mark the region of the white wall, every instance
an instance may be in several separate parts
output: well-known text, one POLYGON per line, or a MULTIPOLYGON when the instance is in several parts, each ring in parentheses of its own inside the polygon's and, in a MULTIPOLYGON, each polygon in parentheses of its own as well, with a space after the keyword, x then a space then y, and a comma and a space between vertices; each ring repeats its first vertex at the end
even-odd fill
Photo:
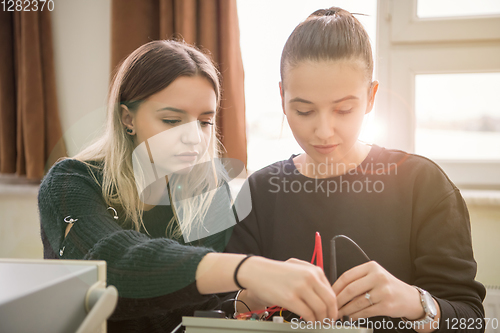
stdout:
POLYGON ((83 144, 99 131, 104 122, 105 116, 104 110, 107 94, 110 75, 110 0, 69 0, 71 1, 58 1, 52 14, 52 23, 58 100, 63 132, 69 155, 73 156, 83 144))
POLYGON ((37 198, 38 186, 30 185, 12 185, 0 184, 0 258, 43 258, 43 249, 40 236, 39 218, 37 204, 37 198))
MULTIPOLYGON (((69 0, 56 2, 52 17, 53 40, 59 111, 65 140, 70 156, 74 155, 82 144, 99 131, 105 117, 104 109, 110 75, 110 0, 69 0)), ((43 258, 37 202, 38 186, 28 185, 0 185, 0 257, 27 258, 43 258)))
POLYGON ((469 199, 468 206, 471 222, 471 227, 473 244, 474 256, 478 265, 478 269, 476 279, 486 285, 495 286, 500 286, 500 262, 499 258, 500 250, 500 243, 499 239, 500 233, 500 204, 492 205, 478 205, 469 203, 469 199))

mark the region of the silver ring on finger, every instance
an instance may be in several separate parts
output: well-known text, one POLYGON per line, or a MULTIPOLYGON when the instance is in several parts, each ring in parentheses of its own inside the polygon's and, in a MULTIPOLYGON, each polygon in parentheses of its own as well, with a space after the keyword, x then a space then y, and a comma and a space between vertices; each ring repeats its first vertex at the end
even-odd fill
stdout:
POLYGON ((365 294, 365 298, 367 299, 370 304, 370 306, 373 306, 373 303, 371 299, 371 295, 367 292, 365 294))

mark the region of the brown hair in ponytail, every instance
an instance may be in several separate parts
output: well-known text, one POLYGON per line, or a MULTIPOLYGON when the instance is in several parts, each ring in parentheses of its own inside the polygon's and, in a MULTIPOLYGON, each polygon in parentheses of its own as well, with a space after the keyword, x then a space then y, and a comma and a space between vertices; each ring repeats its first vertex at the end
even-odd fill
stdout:
POLYGON ((327 9, 321 9, 314 12, 303 22, 296 27, 289 37, 284 47, 281 58, 280 70, 281 74, 281 81, 283 82, 285 71, 295 66, 302 61, 349 60, 360 60, 367 66, 365 67, 367 78, 371 83, 373 72, 373 60, 371 47, 368 35, 366 31, 359 21, 349 12, 337 7, 332 7, 327 9))

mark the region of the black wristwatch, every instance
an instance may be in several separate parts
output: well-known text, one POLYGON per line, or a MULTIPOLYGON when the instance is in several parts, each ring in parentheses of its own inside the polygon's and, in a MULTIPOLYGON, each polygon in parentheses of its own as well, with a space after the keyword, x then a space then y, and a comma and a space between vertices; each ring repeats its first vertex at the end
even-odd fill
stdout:
POLYGON ((407 322, 411 322, 415 325, 424 325, 433 321, 437 314, 437 309, 432 296, 427 291, 420 288, 416 286, 412 286, 418 290, 420 294, 420 298, 421 302, 425 315, 422 319, 413 320, 409 320, 403 316, 403 321, 407 322))

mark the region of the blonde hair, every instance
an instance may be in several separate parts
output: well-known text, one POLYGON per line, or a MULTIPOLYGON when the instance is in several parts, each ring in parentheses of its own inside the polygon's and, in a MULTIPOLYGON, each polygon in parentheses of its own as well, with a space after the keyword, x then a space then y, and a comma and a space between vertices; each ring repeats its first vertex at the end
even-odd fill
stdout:
MULTIPOLYGON (((130 112, 135 113, 142 102, 150 96, 162 90, 180 76, 203 76, 213 85, 218 107, 220 100, 220 92, 219 73, 210 59, 199 50, 183 42, 162 40, 148 43, 138 48, 125 59, 118 68, 111 83, 108 97, 106 126, 103 135, 72 158, 83 162, 91 169, 99 169, 103 175, 101 187, 104 200, 109 206, 120 205, 125 213, 125 221, 132 221, 135 230, 140 231, 141 224, 146 229, 143 222, 143 205, 137 190, 132 158, 133 158, 134 144, 132 136, 125 133, 125 128, 121 121, 121 104, 126 105, 130 112), (98 166, 87 162, 99 161, 98 166)), ((174 216, 169 223, 166 232, 173 231, 173 236, 179 236, 183 233, 190 233, 193 227, 201 227, 215 194, 209 189, 215 189, 228 179, 224 168, 217 158, 222 146, 217 136, 217 129, 214 123, 212 127, 211 138, 204 161, 211 166, 205 173, 190 173, 185 177, 168 177, 168 190, 174 216), (180 185, 190 195, 182 194, 189 199, 181 200, 175 190, 180 185), (175 201, 183 204, 174 206, 175 201), (182 215, 182 222, 177 218, 182 215), (175 225, 176 220, 180 225, 175 225)))

